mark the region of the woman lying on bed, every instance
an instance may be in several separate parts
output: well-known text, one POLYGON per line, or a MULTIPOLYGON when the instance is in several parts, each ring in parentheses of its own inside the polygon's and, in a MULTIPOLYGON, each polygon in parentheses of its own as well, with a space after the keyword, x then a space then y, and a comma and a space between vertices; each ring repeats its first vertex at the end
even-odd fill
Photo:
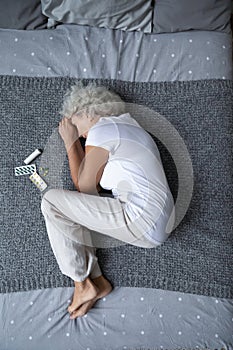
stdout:
POLYGON ((76 84, 71 89, 65 96, 62 112, 63 117, 59 124, 59 133, 64 142, 68 157, 71 176, 77 191, 72 191, 60 189, 51 189, 44 193, 41 205, 50 242, 61 272, 74 280, 75 288, 72 302, 68 309, 72 319, 85 315, 98 299, 103 297, 111 292, 112 286, 103 276, 97 261, 96 249, 92 244, 90 230, 96 231, 126 243, 145 248, 153 248, 163 243, 172 232, 167 226, 174 204, 161 161, 158 149, 153 139, 137 122, 129 113, 125 113, 125 105, 119 96, 105 88, 91 84, 86 87, 76 84), (100 187, 112 191, 113 197, 99 196, 100 187), (82 135, 86 139, 84 152, 79 139, 82 135))

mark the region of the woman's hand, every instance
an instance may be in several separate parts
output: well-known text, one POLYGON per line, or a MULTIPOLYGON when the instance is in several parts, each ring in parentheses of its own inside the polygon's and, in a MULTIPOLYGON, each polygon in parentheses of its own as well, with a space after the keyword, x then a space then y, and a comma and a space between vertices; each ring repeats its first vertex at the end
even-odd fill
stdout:
POLYGON ((73 144, 79 137, 78 129, 72 124, 70 119, 65 117, 59 122, 59 133, 63 140, 67 151, 68 152, 70 148, 73 144))

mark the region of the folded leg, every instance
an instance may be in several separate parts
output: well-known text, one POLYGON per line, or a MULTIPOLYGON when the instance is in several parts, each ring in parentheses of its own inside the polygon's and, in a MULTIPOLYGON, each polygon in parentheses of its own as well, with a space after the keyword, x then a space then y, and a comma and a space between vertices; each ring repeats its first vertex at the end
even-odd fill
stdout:
POLYGON ((74 224, 71 220, 65 217, 55 208, 53 204, 43 199, 41 205, 41 209, 44 216, 46 226, 48 235, 52 249, 60 269, 62 273, 76 281, 83 282, 88 276, 93 279, 100 276, 102 274, 96 256, 96 248, 89 245, 82 244, 73 239, 74 235, 79 230, 82 237, 88 238, 88 242, 90 245, 90 233, 88 229, 79 225, 74 224))

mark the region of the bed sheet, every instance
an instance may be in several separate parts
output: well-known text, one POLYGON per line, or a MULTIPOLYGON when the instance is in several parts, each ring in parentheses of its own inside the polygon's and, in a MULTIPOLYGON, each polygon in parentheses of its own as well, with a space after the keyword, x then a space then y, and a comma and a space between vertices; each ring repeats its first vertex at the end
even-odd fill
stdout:
POLYGON ((55 30, 32 31, 0 30, 0 74, 4 74, 32 76, 69 76, 81 78, 107 78, 131 81, 167 81, 209 79, 213 77, 220 79, 232 79, 232 54, 231 50, 232 44, 230 35, 224 33, 207 31, 194 31, 169 34, 144 34, 140 32, 126 32, 108 29, 74 25, 61 25, 55 30))
MULTIPOLYGON (((73 288, 57 288, 5 294, 0 294, 0 350, 19 350, 27 348, 34 350, 43 348, 69 350, 135 349, 142 347, 150 349, 200 349, 204 348, 215 349, 233 349, 233 300, 208 297, 199 295, 146 288, 135 288, 117 287, 106 297, 98 301, 92 309, 83 317, 71 322, 66 309, 72 300, 73 288)), ((54 30, 32 31, 0 30, 0 74, 5 75, 40 76, 69 76, 81 78, 108 78, 135 81, 165 81, 211 79, 232 79, 231 37, 227 34, 214 32, 191 32, 147 35, 137 32, 127 33, 113 30, 83 26, 63 25, 54 30)))

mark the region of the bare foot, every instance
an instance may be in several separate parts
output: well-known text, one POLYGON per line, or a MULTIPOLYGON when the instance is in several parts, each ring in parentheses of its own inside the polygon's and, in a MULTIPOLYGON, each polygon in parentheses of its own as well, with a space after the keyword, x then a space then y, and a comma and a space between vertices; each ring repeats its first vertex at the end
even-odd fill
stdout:
POLYGON ((112 287, 108 280, 103 277, 103 275, 100 276, 92 280, 99 290, 96 297, 93 298, 93 299, 86 302, 82 305, 79 308, 79 309, 72 313, 71 317, 69 318, 73 319, 83 316, 89 311, 96 302, 97 300, 102 298, 107 295, 112 291, 112 287))
POLYGON ((109 281, 102 275, 92 280, 99 290, 98 294, 97 295, 97 299, 103 298, 105 296, 109 294, 112 290, 113 289, 109 281))
POLYGON ((78 309, 80 306, 90 300, 94 299, 97 295, 99 291, 99 288, 91 281, 89 277, 84 281, 82 282, 76 282, 75 280, 75 289, 73 297, 72 303, 68 308, 68 312, 71 313, 78 309))
POLYGON ((92 307, 95 303, 96 303, 97 299, 92 299, 94 300, 91 300, 81 305, 79 309, 74 312, 70 315, 70 319, 75 319, 75 318, 84 316, 92 307))

